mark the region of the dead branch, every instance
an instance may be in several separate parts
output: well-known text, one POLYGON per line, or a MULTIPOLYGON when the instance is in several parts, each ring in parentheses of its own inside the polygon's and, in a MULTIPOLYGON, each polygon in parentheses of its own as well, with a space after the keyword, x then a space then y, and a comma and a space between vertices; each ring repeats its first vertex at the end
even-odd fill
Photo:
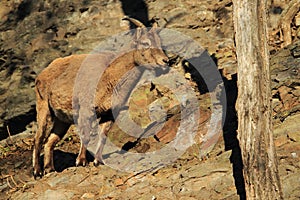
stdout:
POLYGON ((15 186, 18 187, 18 185, 14 179, 12 174, 10 177, 15 186))
POLYGON ((283 42, 281 46, 282 48, 292 43, 291 24, 293 19, 299 10, 300 8, 300 0, 292 0, 288 5, 286 9, 283 12, 279 21, 279 23, 277 27, 280 32, 280 38, 283 42))
POLYGON ((10 142, 13 143, 10 131, 8 124, 7 126, 6 126, 9 137, 10 142))
POLYGON ((89 173, 87 176, 86 176, 77 183, 77 185, 78 185, 87 179, 90 175, 89 173))
POLYGON ((7 177, 6 181, 7 179, 7 185, 12 189, 16 189, 10 184, 9 179, 9 177, 7 177))

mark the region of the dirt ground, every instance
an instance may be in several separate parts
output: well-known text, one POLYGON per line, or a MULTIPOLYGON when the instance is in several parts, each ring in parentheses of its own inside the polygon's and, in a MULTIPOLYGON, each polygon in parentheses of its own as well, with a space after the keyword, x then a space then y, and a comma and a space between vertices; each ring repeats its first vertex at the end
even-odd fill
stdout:
MULTIPOLYGON (((189 148, 187 152, 176 161, 162 168, 137 174, 119 171, 108 166, 103 166, 94 167, 91 162, 87 167, 74 167, 78 147, 79 149, 79 141, 75 132, 71 131, 65 137, 56 148, 54 155, 56 172, 51 173, 38 180, 33 180, 31 163, 32 153, 32 132, 28 131, 12 137, 12 144, 9 138, 5 141, 1 141, 1 158, 0 162, 1 178, 0 186, 1 194, 1 199, 50 199, 54 198, 59 199, 165 199, 238 199, 232 173, 231 165, 229 160, 231 152, 229 151, 225 152, 222 137, 206 159, 200 159, 198 155, 199 147, 195 145, 189 148)), ((275 141, 278 159, 279 159, 279 170, 285 199, 299 199, 300 195, 299 191, 300 165, 300 142, 298 133, 290 134, 286 134, 288 127, 292 126, 288 123, 295 123, 295 121, 299 121, 300 115, 296 115, 275 129, 275 141)), ((92 162, 92 156, 88 159, 92 162)))

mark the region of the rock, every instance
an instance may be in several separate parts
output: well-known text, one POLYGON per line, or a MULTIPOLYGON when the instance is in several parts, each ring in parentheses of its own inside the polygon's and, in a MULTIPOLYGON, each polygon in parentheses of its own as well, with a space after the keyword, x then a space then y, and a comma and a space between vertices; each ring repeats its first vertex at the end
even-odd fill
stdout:
POLYGON ((58 189, 54 190, 49 189, 47 190, 37 198, 38 200, 51 199, 62 200, 71 199, 74 195, 74 193, 73 192, 62 189, 58 189))
POLYGON ((300 56, 300 47, 298 46, 296 46, 296 47, 292 49, 292 54, 294 58, 299 58, 300 56))
POLYGON ((292 158, 297 158, 298 156, 296 152, 292 152, 291 154, 292 158))
MULTIPOLYGON (((121 2, 111 1, 107 3, 99 2, 87 2, 84 7, 78 2, 71 2, 65 1, 61 3, 54 1, 50 3, 41 2, 37 4, 30 0, 12 3, 1 2, 0 17, 1 15, 0 32, 0 51, 2 56, 0 60, 0 131, 6 134, 1 134, 0 139, 7 137, 6 125, 8 125, 12 134, 20 133, 29 122, 35 120, 35 95, 33 91, 35 76, 49 63, 56 58, 76 53, 83 53, 91 51, 99 42, 108 36, 122 31, 128 29, 128 23, 124 24, 121 19, 123 15, 121 2), (20 12, 19 8, 23 10, 28 9, 25 13, 20 12), (10 90, 7 89, 9 84, 10 90)), ((215 15, 211 3, 203 2, 183 3, 179 1, 169 3, 154 1, 149 3, 148 7, 149 11, 149 16, 159 16, 163 14, 159 22, 167 21, 167 26, 173 27, 177 27, 193 37, 198 41, 205 44, 205 41, 215 41, 221 30, 211 30, 210 34, 202 33, 200 27, 209 27, 216 24, 216 19, 227 25, 221 27, 222 34, 228 38, 232 33, 232 21, 230 15, 231 9, 231 5, 224 5, 217 9, 215 15), (187 32, 183 27, 190 27, 198 30, 195 32, 187 32), (195 17, 190 18, 188 13, 194 13, 195 17)), ((218 53, 220 58, 224 58, 224 63, 232 67, 225 67, 229 78, 235 71, 236 65, 232 61, 228 62, 228 58, 232 58, 234 54, 232 50, 233 43, 232 39, 225 39, 231 42, 224 42, 224 37, 221 41, 215 42, 224 44, 218 53)), ((292 103, 296 100, 289 97, 284 106, 285 109, 290 109, 294 104, 292 103)), ((285 118, 285 114, 281 111, 283 113, 276 116, 278 118, 285 118)), ((281 108, 278 104, 276 111, 280 113, 281 108)), ((186 78, 191 79, 190 74, 186 73, 186 78)), ((215 45, 208 45, 209 48, 215 45)), ((222 66, 223 59, 220 63, 222 66)), ((295 48, 293 51, 295 55, 295 48)))
POLYGON ((36 119, 35 107, 34 80, 37 74, 53 60, 56 58, 76 53, 86 53, 91 51, 100 42, 99 38, 104 38, 110 35, 115 34, 128 29, 128 25, 121 27, 120 22, 123 16, 120 2, 111 2, 104 6, 101 1, 88 4, 82 8, 81 2, 61 1, 41 2, 37 3, 31 0, 11 2, 1 1, 0 6, 0 88, 0 140, 6 138, 8 134, 6 126, 8 126, 12 135, 24 131, 27 124, 36 119), (113 9, 106 9, 107 6, 113 7, 113 9))
POLYGON ((298 85, 300 84, 300 59, 295 57, 295 50, 300 47, 300 40, 291 45, 286 48, 279 51, 275 54, 271 56, 270 64, 272 85, 273 103, 273 115, 276 124, 279 121, 283 121, 290 115, 295 114, 300 111, 300 94, 298 85))
POLYGON ((14 199, 21 199, 28 200, 35 199, 36 197, 35 192, 24 192, 26 193, 21 192, 19 193, 14 195, 14 199))
POLYGON ((118 178, 114 180, 114 183, 116 187, 123 185, 124 185, 124 183, 123 179, 119 178, 118 178))
POLYGON ((2 184, 0 186, 0 190, 1 192, 9 187, 7 183, 2 184))
MULTIPOLYGON (((288 137, 289 137, 298 142, 300 141, 299 135, 300 131, 299 122, 300 118, 300 114, 295 114, 297 115, 289 116, 289 117, 285 119, 285 121, 280 124, 274 126, 274 134, 275 138, 280 136, 281 137, 286 138, 285 141, 288 137)), ((280 142, 281 144, 284 140, 283 140, 280 142)))
POLYGON ((186 73, 185 76, 186 79, 191 80, 191 74, 190 73, 186 73))
POLYGON ((209 10, 208 10, 206 6, 202 6, 201 8, 200 6, 198 13, 197 11, 196 16, 198 16, 200 21, 204 22, 205 20, 210 21, 210 22, 214 20, 215 16, 214 17, 214 12, 209 10))
POLYGON ((293 196, 298 195, 299 198, 299 195, 300 185, 294 183, 299 183, 299 176, 300 176, 299 172, 297 172, 289 175, 283 179, 282 180, 282 188, 284 196, 284 199, 292 199, 293 196))
POLYGON ((84 193, 81 197, 80 199, 89 200, 95 199, 95 194, 89 193, 84 193))
POLYGON ((52 187, 54 187, 60 184, 67 184, 70 180, 69 181, 69 177, 66 176, 60 177, 56 175, 58 174, 54 173, 51 173, 47 174, 49 178, 50 175, 51 179, 49 179, 48 184, 52 187))
POLYGON ((22 161, 15 163, 14 167, 16 168, 20 168, 22 164, 23 166, 24 162, 22 161))
POLYGON ((295 24, 296 26, 300 26, 300 12, 298 12, 298 13, 295 17, 295 24))
POLYGON ((284 135, 277 136, 274 140, 274 143, 275 147, 279 147, 287 143, 288 141, 287 135, 284 134, 284 135))
POLYGON ((289 139, 295 142, 296 142, 300 143, 300 132, 298 131, 294 131, 296 132, 291 132, 287 134, 289 139))

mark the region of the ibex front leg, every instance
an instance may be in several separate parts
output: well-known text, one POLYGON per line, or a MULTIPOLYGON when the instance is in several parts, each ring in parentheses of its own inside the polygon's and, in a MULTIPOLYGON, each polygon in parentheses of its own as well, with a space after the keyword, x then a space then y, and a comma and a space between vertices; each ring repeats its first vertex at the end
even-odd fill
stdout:
MULTIPOLYGON (((100 164, 104 164, 103 161, 102 154, 106 139, 107 134, 111 127, 113 123, 112 121, 110 121, 100 124, 99 141, 97 150, 95 154, 94 165, 97 166, 100 164)), ((76 160, 76 166, 81 166, 79 165, 85 166, 87 163, 86 155, 87 151, 86 144, 85 145, 81 138, 81 145, 80 149, 79 154, 76 160)))
POLYGON ((79 153, 76 159, 76 166, 86 166, 87 163, 86 154, 87 149, 86 148, 81 139, 81 144, 79 153))
POLYGON ((101 126, 101 130, 99 134, 100 134, 99 144, 97 150, 97 152, 95 154, 94 165, 97 166, 100 164, 104 164, 102 155, 104 146, 106 142, 107 134, 112 126, 113 124, 112 120, 107 122, 103 123, 99 126, 101 126))

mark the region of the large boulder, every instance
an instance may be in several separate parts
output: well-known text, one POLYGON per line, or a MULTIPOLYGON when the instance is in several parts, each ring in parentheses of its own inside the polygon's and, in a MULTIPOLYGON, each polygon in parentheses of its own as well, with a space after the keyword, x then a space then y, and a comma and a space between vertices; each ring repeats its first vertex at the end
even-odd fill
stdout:
MULTIPOLYGON (((141 17, 140 21, 145 21, 146 15, 140 16, 137 11, 144 10, 149 18, 156 16, 160 17, 160 26, 167 22, 167 27, 181 32, 193 38, 207 49, 210 54, 215 54, 219 67, 223 69, 225 77, 231 77, 236 71, 236 65, 233 42, 232 4, 225 1, 219 3, 215 8, 207 2, 184 3, 180 1, 165 2, 159 1, 147 1, 147 9, 141 4, 136 4, 136 8, 132 7, 131 1, 108 1, 104 0, 96 1, 67 1, 55 0, 51 1, 24 0, 20 1, 0 1, 0 139, 7 137, 7 126, 12 134, 18 133, 24 129, 27 124, 35 119, 35 108, 34 81, 36 75, 52 61, 57 58, 72 54, 87 53, 93 50, 102 41, 109 36, 129 29, 129 23, 121 20, 125 13, 135 17, 141 17)), ((274 116, 276 120, 282 121, 289 115, 299 111, 299 75, 299 42, 285 49, 272 56, 271 62, 273 86, 274 110, 274 116)))
POLYGON ((271 74, 272 84, 273 106, 273 116, 276 123, 284 121, 287 117, 295 114, 300 112, 300 41, 298 41, 293 44, 287 47, 272 55, 270 62, 271 74))
POLYGON ((1 1, 0 4, 0 139, 7 137, 9 128, 11 134, 15 134, 21 132, 29 122, 35 120, 35 105, 34 82, 36 75, 52 61, 56 58, 78 53, 86 53, 92 50, 106 37, 124 30, 128 29, 128 23, 121 20, 123 16, 120 2, 93 1, 95 2, 77 0, 73 1, 50 1, 24 0, 22 1, 1 1))

